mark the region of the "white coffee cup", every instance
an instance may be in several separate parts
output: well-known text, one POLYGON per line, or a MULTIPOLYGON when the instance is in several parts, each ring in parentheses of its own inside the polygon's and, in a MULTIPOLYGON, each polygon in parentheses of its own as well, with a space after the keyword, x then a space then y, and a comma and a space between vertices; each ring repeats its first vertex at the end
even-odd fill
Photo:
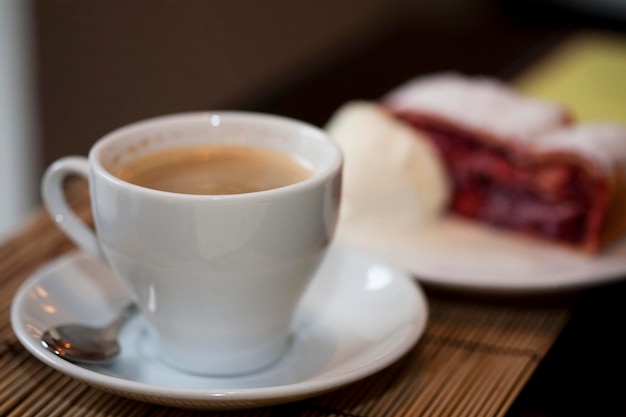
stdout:
POLYGON ((289 346, 291 321, 299 300, 324 256, 335 230, 340 196, 342 156, 338 147, 324 131, 308 124, 283 117, 243 112, 208 112, 171 115, 142 121, 116 130, 97 141, 90 150, 88 158, 68 157, 58 160, 47 169, 42 182, 43 202, 56 224, 82 249, 105 260, 126 285, 130 294, 153 329, 161 357, 165 362, 185 371, 215 375, 230 375, 254 372, 279 359, 289 346), (301 182, 267 191, 230 195, 191 195, 152 190, 123 181, 112 174, 120 165, 153 151, 199 144, 230 144, 272 148, 288 154, 312 169, 313 174, 301 182), (76 174, 88 178, 96 233, 72 212, 63 193, 62 183, 65 178, 76 174))

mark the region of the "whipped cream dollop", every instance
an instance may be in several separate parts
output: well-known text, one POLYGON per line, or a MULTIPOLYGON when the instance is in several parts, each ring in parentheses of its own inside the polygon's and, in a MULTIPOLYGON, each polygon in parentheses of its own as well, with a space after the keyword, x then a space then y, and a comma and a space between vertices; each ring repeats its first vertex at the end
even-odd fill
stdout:
POLYGON ((343 187, 339 227, 353 227, 373 229, 381 231, 401 231, 421 226, 435 219, 445 210, 450 194, 450 189, 443 165, 435 148, 417 132, 395 118, 377 104, 363 101, 348 102, 338 109, 326 126, 326 130, 338 143, 344 154, 343 187))

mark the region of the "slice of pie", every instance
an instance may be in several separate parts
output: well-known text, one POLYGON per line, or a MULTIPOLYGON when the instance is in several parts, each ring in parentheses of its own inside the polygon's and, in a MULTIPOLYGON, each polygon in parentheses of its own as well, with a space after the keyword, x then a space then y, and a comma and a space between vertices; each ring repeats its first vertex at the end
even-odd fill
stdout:
POLYGON ((593 254, 626 232, 626 129, 616 124, 574 124, 571 116, 563 106, 525 97, 502 82, 484 78, 472 78, 450 73, 414 79, 392 91, 380 103, 397 117, 426 134, 438 149, 454 186, 449 210, 457 214, 552 241, 563 243, 593 254))

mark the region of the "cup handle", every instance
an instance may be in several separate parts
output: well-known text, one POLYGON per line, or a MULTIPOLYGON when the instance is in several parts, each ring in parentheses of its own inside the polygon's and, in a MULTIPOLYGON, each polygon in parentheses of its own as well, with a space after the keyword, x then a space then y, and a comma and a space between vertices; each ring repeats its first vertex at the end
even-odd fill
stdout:
POLYGON ((83 177, 89 181, 89 165, 86 158, 77 156, 72 156, 59 159, 49 166, 45 172, 43 177, 41 187, 42 199, 46 209, 56 224, 71 240, 88 253, 102 260, 105 259, 101 250, 94 232, 71 208, 67 202, 64 192, 63 185, 64 179, 71 175, 78 175, 83 177))

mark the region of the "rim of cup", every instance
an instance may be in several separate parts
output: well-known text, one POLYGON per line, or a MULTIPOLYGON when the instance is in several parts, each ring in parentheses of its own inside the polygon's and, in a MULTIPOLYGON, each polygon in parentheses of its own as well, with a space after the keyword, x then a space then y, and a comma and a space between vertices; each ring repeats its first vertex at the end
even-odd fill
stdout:
POLYGON ((99 139, 90 150, 88 157, 92 169, 108 181, 121 187, 155 196, 165 197, 173 199, 208 200, 233 200, 264 197, 272 197, 304 190, 318 185, 326 181, 342 168, 343 158, 341 149, 328 133, 321 128, 309 123, 292 118, 268 113, 224 110, 226 111, 202 111, 178 113, 148 118, 122 126, 106 134, 99 139), (101 160, 102 151, 110 142, 123 135, 152 126, 157 123, 169 124, 177 121, 206 119, 211 120, 215 116, 222 117, 264 121, 275 124, 290 125, 295 129, 301 129, 309 131, 309 137, 318 136, 320 141, 323 140, 325 146, 332 150, 330 160, 326 167, 320 171, 314 170, 311 176, 299 182, 272 189, 253 192, 234 194, 189 194, 172 192, 153 189, 127 182, 117 177, 104 166, 101 160))

